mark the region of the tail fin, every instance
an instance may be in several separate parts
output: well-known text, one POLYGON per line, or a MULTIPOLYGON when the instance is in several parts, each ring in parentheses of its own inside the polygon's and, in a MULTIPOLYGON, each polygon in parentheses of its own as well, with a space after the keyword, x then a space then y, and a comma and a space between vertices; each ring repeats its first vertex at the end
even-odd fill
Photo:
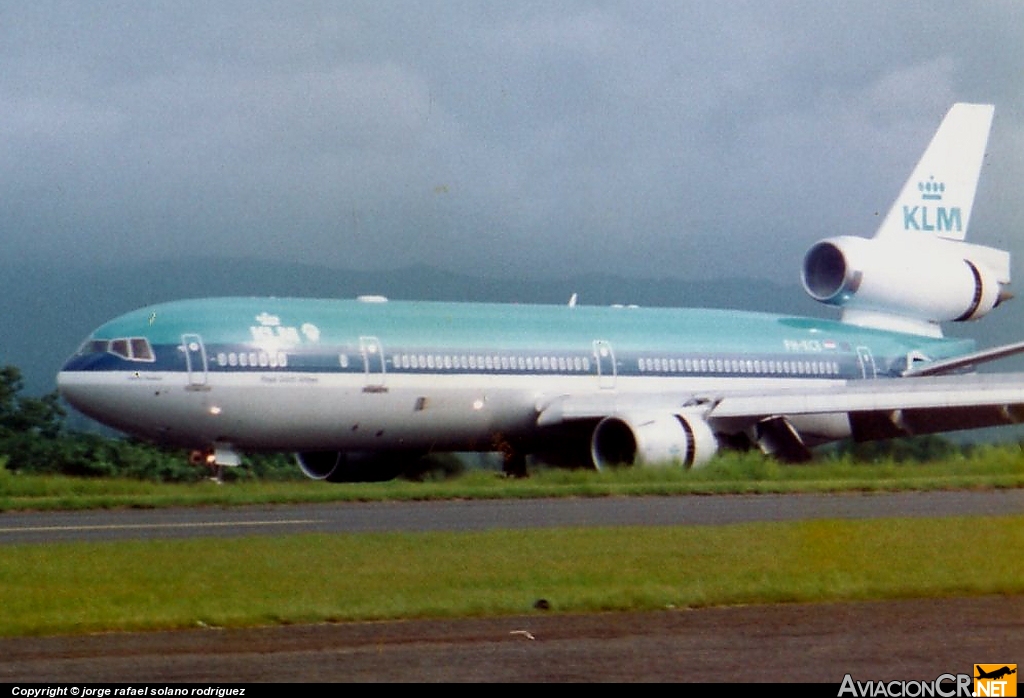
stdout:
POLYGON ((979 319, 1012 296, 1007 290, 1011 274, 1009 252, 964 241, 971 213, 994 110, 994 106, 957 103, 951 108, 872 240, 845 235, 817 242, 805 256, 803 272, 804 287, 815 300, 843 308, 842 321, 850 324, 935 337, 941 336, 940 322, 979 319))
POLYGON ((923 233, 953 240, 964 240, 967 231, 994 110, 994 105, 957 103, 950 109, 875 235, 876 238, 888 238, 909 233, 923 233))

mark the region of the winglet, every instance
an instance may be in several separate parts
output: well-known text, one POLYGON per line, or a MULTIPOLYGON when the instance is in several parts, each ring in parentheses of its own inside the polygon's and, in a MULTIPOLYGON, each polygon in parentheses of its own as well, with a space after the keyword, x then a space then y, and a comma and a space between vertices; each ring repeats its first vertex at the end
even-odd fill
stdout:
POLYGON ((874 237, 881 238, 910 233, 926 233, 953 240, 963 240, 966 234, 994 111, 994 105, 959 103, 952 106, 874 237))

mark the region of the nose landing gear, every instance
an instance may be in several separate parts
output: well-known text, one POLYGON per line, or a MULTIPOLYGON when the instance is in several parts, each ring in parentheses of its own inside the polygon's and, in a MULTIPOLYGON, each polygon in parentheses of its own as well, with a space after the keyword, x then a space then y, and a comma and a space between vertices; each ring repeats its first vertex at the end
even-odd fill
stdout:
POLYGON ((236 467, 241 465, 241 456, 231 448, 223 445, 219 445, 210 448, 194 450, 189 455, 189 463, 196 466, 205 466, 211 469, 212 474, 210 479, 218 483, 223 483, 222 477, 223 467, 236 467))

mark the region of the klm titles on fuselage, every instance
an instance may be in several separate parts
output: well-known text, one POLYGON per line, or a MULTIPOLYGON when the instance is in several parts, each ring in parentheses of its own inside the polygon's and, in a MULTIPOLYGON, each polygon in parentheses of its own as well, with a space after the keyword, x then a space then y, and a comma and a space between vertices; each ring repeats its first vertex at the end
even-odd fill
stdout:
MULTIPOLYGON (((904 230, 909 230, 929 232, 963 232, 961 208, 923 205, 911 206, 903 205, 904 230)), ((927 182, 919 182, 918 187, 923 201, 941 201, 945 190, 945 183, 936 182, 932 179, 927 182)))
POLYGON ((321 334, 319 328, 311 323, 303 323, 300 327, 288 326, 283 326, 279 317, 264 311, 254 319, 260 324, 249 327, 254 342, 273 341, 289 344, 299 344, 304 336, 310 342, 318 342, 321 334))

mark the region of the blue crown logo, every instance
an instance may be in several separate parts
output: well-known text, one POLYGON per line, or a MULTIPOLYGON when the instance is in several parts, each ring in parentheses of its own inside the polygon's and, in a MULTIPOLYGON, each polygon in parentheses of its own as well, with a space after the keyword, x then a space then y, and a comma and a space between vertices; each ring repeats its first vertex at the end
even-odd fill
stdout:
POLYGON ((945 190, 945 182, 935 182, 934 177, 930 177, 928 182, 918 182, 918 188, 922 195, 922 200, 942 200, 943 194, 945 190))

